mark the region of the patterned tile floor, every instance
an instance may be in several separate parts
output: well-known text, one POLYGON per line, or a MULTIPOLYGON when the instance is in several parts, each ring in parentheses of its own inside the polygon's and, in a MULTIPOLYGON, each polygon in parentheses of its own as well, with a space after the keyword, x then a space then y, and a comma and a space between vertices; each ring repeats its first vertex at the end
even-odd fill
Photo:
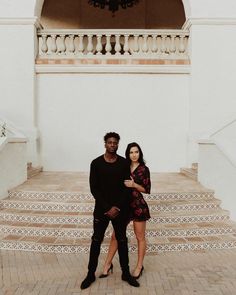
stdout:
MULTIPOLYGON (((117 256, 114 261, 114 273, 107 278, 103 279, 97 279, 88 289, 81 291, 80 284, 86 273, 88 255, 84 254, 59 254, 37 253, 18 251, 0 251, 0 260, 1 264, 0 273, 0 295, 11 295, 74 295, 78 294, 115 295, 137 294, 144 295, 236 295, 236 249, 230 250, 215 250, 203 252, 162 253, 154 256, 150 255, 146 256, 144 265, 145 269, 139 281, 141 285, 140 288, 131 287, 120 279, 121 274, 117 256)), ((103 253, 100 258, 97 275, 101 272, 101 268, 104 261, 104 257, 103 253)), ((135 264, 136 254, 130 254, 130 261, 131 269, 135 264)))

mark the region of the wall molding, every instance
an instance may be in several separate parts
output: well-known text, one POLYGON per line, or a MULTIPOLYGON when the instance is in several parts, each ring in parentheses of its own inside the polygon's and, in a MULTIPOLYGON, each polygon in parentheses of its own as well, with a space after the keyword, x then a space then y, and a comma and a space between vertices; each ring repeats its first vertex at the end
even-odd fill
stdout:
POLYGON ((33 17, 29 18, 30 17, 26 18, 0 18, 0 25, 34 25, 37 29, 41 29, 43 28, 42 25, 41 25, 38 17, 33 17))
POLYGON ((191 18, 191 17, 187 19, 182 28, 184 30, 189 30, 192 25, 229 25, 236 25, 236 18, 199 18, 191 18))
POLYGON ((122 73, 131 74, 129 73, 146 74, 190 74, 190 65, 87 65, 83 66, 79 65, 36 65, 35 70, 37 74, 60 73, 122 73))

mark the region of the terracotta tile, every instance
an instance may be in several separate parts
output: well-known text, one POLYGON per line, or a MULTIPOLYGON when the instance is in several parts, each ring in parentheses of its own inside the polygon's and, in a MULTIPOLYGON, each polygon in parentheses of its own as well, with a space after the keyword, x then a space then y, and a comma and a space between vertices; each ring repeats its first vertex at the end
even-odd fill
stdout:
POLYGON ((173 237, 172 239, 172 237, 168 237, 168 240, 173 243, 184 243, 187 241, 183 238, 177 238, 173 237))
POLYGON ((54 243, 55 242, 57 238, 55 237, 41 237, 43 238, 39 238, 38 242, 41 243, 54 243))
POLYGON ((203 238, 197 237, 186 237, 185 239, 190 242, 200 242, 204 240, 203 238))
POLYGON ((13 240, 18 240, 22 237, 21 236, 15 235, 8 235, 3 238, 1 239, 6 240, 10 240, 15 241, 13 240))

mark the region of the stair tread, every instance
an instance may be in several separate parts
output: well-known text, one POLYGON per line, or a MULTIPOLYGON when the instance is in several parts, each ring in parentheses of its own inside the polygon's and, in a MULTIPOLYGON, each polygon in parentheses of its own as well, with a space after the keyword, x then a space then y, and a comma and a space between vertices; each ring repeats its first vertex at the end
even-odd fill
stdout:
MULTIPOLYGON (((227 221, 215 223, 206 222, 204 223, 195 223, 191 224, 187 223, 179 224, 174 223, 172 224, 152 224, 148 222, 147 221, 146 228, 148 230, 177 230, 200 229, 204 229, 209 228, 213 229, 218 228, 225 228, 230 227, 235 228, 235 224, 228 220, 227 221)), ((47 225, 47 229, 53 229, 57 230, 59 229, 72 230, 76 230, 80 228, 85 229, 89 228, 88 227, 92 229, 91 225, 76 224, 72 225, 64 224, 63 223, 59 224, 44 224, 46 223, 37 224, 28 222, 22 223, 24 222, 10 221, 0 221, 0 224, 3 228, 4 226, 13 227, 25 228, 29 227, 38 229, 46 227, 47 225)), ((132 222, 128 225, 127 230, 133 230, 133 226, 132 222)), ((112 228, 111 224, 109 227, 112 228)))
MULTIPOLYGON (((49 211, 29 210, 22 210, 11 208, 12 209, 7 208, 5 209, 0 210, 0 217, 2 213, 6 214, 25 215, 34 216, 32 215, 39 216, 46 216, 44 215, 57 217, 65 216, 63 217, 80 216, 92 216, 93 212, 68 212, 49 211)), ((152 212, 152 216, 158 217, 179 216, 187 216, 191 215, 195 216, 200 215, 206 215, 229 214, 229 212, 230 211, 219 208, 215 208, 217 209, 193 211, 181 211, 175 212, 177 211, 169 212, 152 212)))
MULTIPOLYGON (((41 199, 43 200, 26 199, 22 199, 22 200, 15 198, 7 198, 2 200, 1 199, 0 203, 20 203, 41 204, 59 204, 74 205, 81 204, 85 205, 90 204, 94 204, 95 200, 93 199, 84 201, 80 200, 52 200, 47 200, 41 199)), ((160 204, 167 205, 175 203, 176 204, 184 204, 188 203, 192 204, 199 203, 210 203, 221 202, 221 200, 215 197, 211 199, 199 199, 179 200, 146 200, 150 205, 155 204, 160 204)))
MULTIPOLYGON (((163 237, 147 238, 148 245, 149 244, 190 244, 216 243, 214 242, 221 243, 231 241, 236 242, 236 236, 233 234, 227 234, 223 236, 217 236, 197 237, 199 236, 194 237, 172 238, 163 237)), ((91 238, 79 239, 75 238, 71 238, 49 237, 31 237, 11 235, 7 235, 2 237, 2 241, 15 242, 15 241, 20 242, 25 242, 41 244, 49 244, 54 246, 61 245, 90 245, 91 241, 91 238)), ((135 238, 132 238, 128 240, 130 246, 138 244, 135 238)), ((104 238, 103 246, 109 245, 110 238, 104 238)))

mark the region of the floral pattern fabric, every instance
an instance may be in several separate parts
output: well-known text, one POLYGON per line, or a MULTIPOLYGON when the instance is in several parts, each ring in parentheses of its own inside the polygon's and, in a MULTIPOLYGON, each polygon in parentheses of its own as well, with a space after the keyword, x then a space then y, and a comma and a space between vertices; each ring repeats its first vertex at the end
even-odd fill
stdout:
MULTIPOLYGON (((151 218, 148 206, 142 194, 142 193, 135 189, 132 189, 131 196, 131 204, 130 202, 131 210, 131 214, 130 219, 136 221, 145 221, 151 218)), ((150 172, 147 166, 143 165, 139 165, 131 174, 131 175, 134 180, 134 182, 140 185, 145 188, 146 193, 150 194, 151 185, 150 176, 150 172)))

